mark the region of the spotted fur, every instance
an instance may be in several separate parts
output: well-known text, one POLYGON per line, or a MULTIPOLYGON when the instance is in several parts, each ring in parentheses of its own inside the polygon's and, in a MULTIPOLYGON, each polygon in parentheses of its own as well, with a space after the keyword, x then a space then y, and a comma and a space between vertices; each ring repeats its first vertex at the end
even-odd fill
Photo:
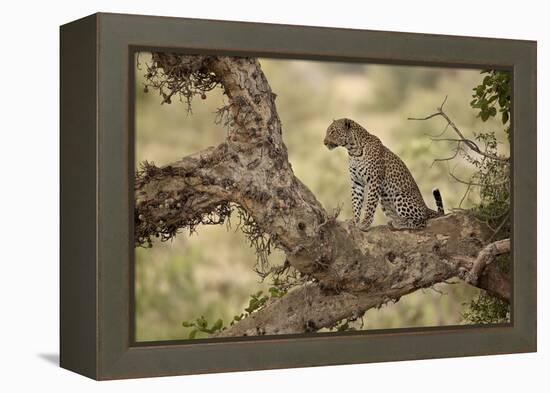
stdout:
POLYGON ((331 150, 336 147, 341 146, 347 149, 349 156, 349 169, 352 185, 352 204, 355 223, 360 225, 361 229, 367 229, 372 223, 378 202, 380 202, 383 211, 390 220, 389 224, 395 228, 421 228, 425 226, 428 219, 443 215, 444 211, 441 196, 438 189, 434 189, 433 193, 438 210, 434 211, 426 206, 418 187, 410 172, 402 160, 382 144, 380 139, 352 120, 344 118, 334 121, 328 128, 324 143, 331 150), (361 223, 361 213, 363 206, 365 211, 363 220, 361 223))

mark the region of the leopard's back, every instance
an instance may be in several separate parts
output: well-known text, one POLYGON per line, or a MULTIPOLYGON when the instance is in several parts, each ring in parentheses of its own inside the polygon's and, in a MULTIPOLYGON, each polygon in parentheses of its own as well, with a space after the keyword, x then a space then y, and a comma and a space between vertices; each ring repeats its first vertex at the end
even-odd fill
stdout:
POLYGON ((383 157, 385 165, 384 176, 381 189, 380 200, 383 211, 392 221, 396 223, 405 220, 409 221, 415 226, 419 226, 423 225, 428 216, 429 209, 426 205, 417 184, 408 168, 402 160, 394 153, 384 146, 383 149, 384 153, 383 157))

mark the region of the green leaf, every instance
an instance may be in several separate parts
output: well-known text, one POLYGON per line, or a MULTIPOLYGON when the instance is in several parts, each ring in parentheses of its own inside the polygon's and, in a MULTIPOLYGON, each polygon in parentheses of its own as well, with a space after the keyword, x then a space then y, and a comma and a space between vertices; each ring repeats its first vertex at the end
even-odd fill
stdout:
POLYGON ((486 111, 482 111, 480 114, 480 116, 482 120, 483 121, 487 121, 489 117, 489 113, 486 111))
POLYGON ((199 328, 203 329, 207 327, 208 323, 204 317, 205 316, 201 316, 201 317, 197 319, 196 324, 199 328))
POLYGON ((269 291, 272 297, 281 297, 282 295, 282 291, 275 287, 271 287, 270 286, 269 291))
POLYGON ((189 334, 188 338, 191 339, 195 339, 196 335, 198 332, 198 330, 197 329, 193 329, 189 334))
POLYGON ((182 326, 187 327, 192 327, 196 325, 192 322, 184 321, 182 322, 182 326))
POLYGON ((212 326, 211 330, 216 331, 221 329, 223 325, 223 323, 222 319, 218 319, 214 325, 212 326))
POLYGON ((504 124, 508 122, 509 118, 509 114, 506 110, 505 112, 502 112, 502 123, 504 124))
POLYGON ((345 323, 340 325, 337 327, 337 331, 345 331, 349 329, 349 324, 350 323, 346 322, 345 323))

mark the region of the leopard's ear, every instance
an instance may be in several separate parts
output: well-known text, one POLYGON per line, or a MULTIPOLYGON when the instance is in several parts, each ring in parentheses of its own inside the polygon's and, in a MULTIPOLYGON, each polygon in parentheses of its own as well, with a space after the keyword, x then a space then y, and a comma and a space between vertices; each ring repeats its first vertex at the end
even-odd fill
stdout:
POLYGON ((347 119, 344 120, 344 125, 347 130, 349 130, 351 127, 351 120, 347 119))

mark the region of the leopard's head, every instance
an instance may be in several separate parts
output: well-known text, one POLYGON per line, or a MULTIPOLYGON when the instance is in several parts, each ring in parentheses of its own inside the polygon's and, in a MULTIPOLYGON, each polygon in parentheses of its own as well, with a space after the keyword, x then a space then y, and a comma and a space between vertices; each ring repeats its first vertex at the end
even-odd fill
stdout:
POLYGON ((325 146, 330 150, 331 150, 339 146, 346 147, 350 140, 351 135, 351 131, 356 124, 353 120, 345 118, 341 118, 343 119, 334 120, 330 126, 328 127, 324 141, 325 146))

